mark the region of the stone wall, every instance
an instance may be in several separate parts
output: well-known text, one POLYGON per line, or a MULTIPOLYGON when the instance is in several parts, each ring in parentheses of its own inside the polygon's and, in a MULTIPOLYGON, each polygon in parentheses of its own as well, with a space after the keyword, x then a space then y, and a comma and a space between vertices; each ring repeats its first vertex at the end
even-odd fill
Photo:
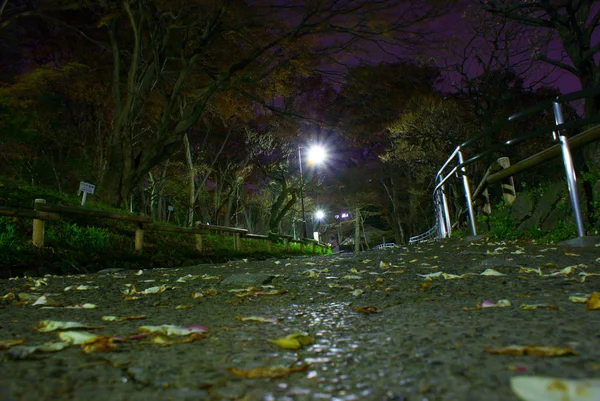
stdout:
MULTIPOLYGON (((549 185, 541 195, 538 190, 518 191, 516 198, 513 204, 505 208, 501 213, 511 217, 515 222, 516 227, 520 230, 526 230, 537 228, 543 231, 548 231, 553 229, 559 221, 567 221, 574 224, 573 212, 566 181, 560 181, 549 185)), ((579 202, 584 224, 586 221, 586 198, 580 182, 579 184, 579 202)), ((478 230, 485 232, 489 228, 483 223, 478 225, 478 230)), ((598 182, 594 188, 595 193, 600 194, 600 182, 598 182)))

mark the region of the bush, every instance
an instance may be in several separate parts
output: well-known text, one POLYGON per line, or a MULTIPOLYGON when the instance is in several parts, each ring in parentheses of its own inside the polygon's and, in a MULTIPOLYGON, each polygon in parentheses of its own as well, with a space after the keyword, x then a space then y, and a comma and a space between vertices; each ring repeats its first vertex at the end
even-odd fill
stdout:
POLYGON ((111 244, 110 235, 108 229, 90 226, 82 226, 75 224, 63 223, 61 227, 58 225, 47 230, 46 237, 48 243, 55 243, 60 246, 65 243, 74 249, 82 251, 100 251, 108 249, 111 244))

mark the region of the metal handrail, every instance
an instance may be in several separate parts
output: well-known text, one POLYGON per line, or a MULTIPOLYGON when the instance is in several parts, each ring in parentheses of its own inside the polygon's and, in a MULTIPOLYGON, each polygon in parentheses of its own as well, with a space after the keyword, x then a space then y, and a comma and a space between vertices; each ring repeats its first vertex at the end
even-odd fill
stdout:
POLYGON ((408 243, 410 245, 431 240, 437 237, 436 234, 438 231, 438 225, 436 222, 436 224, 425 232, 421 234, 414 236, 410 237, 408 243))
POLYGON ((590 117, 567 122, 563 120, 561 104, 580 99, 600 95, 600 86, 558 96, 542 102, 533 107, 514 114, 494 125, 491 129, 474 136, 456 147, 434 177, 434 183, 433 198, 436 211, 436 227, 440 238, 451 237, 451 224, 447 199, 445 192, 445 185, 454 174, 462 177, 472 231, 476 236, 473 208, 469 183, 466 173, 466 167, 488 155, 516 144, 552 132, 554 140, 560 142, 571 200, 571 204, 574 211, 579 237, 584 235, 577 194, 575 189, 576 179, 567 137, 560 132, 594 124, 600 123, 600 114, 590 117), (555 125, 541 128, 512 139, 496 144, 466 160, 463 159, 462 150, 491 134, 508 125, 548 108, 552 108, 555 116, 555 125), (443 177, 443 173, 456 157, 459 162, 443 177))

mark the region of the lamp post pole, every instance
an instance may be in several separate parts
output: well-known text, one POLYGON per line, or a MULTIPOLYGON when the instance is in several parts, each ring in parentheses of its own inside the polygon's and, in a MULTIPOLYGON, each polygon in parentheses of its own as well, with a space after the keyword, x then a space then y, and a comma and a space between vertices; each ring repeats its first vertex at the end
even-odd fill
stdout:
POLYGON ((304 180, 303 179, 303 171, 301 151, 302 147, 298 146, 299 171, 300 173, 300 198, 301 202, 302 224, 302 239, 307 239, 307 229, 305 213, 305 209, 303 191, 304 180))

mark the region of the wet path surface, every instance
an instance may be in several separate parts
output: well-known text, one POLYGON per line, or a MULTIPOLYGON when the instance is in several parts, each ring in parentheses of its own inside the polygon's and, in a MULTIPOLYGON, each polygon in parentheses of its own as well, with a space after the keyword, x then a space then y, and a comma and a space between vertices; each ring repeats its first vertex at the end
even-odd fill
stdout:
POLYGON ((456 241, 353 255, 347 254, 253 262, 236 261, 225 264, 139 271, 109 271, 88 275, 0 280, 0 359, 0 400, 452 400, 519 400, 510 387, 510 377, 536 375, 573 379, 600 377, 600 311, 586 311, 585 299, 600 287, 600 248, 575 249, 531 244, 469 243, 456 241), (552 357, 494 354, 490 350, 515 345, 566 346, 572 355, 552 357), (39 345, 65 343, 57 333, 76 331, 101 337, 88 343, 50 352, 39 345), (140 326, 195 327, 198 332, 171 336, 140 334, 140 326), (268 341, 301 332, 308 341, 297 349, 284 349, 268 341), (34 331, 45 320, 79 322, 88 328, 34 331), (480 308, 485 300, 500 307, 480 308))

